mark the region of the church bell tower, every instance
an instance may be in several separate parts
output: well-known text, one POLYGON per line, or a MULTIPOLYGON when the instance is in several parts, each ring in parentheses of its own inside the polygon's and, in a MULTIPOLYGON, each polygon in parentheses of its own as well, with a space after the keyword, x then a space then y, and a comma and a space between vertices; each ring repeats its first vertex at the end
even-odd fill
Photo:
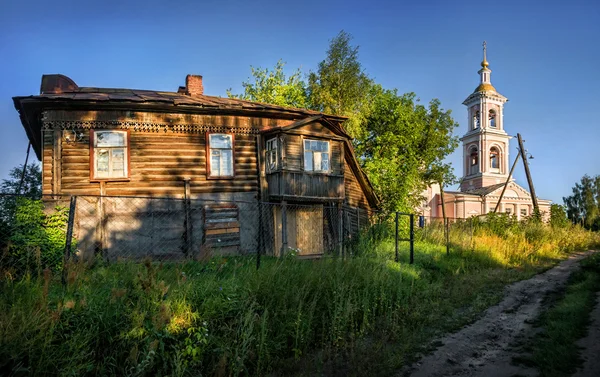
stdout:
POLYGON ((504 131, 503 108, 508 99, 497 92, 491 82, 491 72, 487 58, 487 49, 486 42, 483 42, 483 60, 479 71, 480 83, 473 93, 469 95, 463 103, 467 107, 468 121, 467 132, 461 139, 463 147, 463 167, 464 171, 460 187, 461 192, 465 192, 505 182, 509 172, 509 141, 511 137, 504 131))

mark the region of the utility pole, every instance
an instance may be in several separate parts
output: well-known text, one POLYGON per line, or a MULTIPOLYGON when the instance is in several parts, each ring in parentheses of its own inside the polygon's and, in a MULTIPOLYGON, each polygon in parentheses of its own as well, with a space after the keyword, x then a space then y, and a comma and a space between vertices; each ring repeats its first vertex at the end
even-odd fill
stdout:
POLYGON ((507 179, 502 191, 495 208, 493 212, 496 213, 501 202, 504 194, 512 176, 514 170, 521 155, 520 152, 515 159, 513 164, 511 168, 507 179))
POLYGON ((537 198, 533 184, 525 151, 523 144, 523 141, 519 132, 517 135, 521 156, 523 160, 524 166, 525 171, 529 187, 533 202, 534 210, 534 214, 539 214, 539 208, 537 198))

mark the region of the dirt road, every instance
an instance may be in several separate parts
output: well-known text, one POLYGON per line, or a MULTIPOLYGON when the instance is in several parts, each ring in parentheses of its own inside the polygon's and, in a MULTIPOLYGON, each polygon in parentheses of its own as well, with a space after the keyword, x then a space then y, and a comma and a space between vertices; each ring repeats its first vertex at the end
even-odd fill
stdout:
POLYGON ((456 333, 447 336, 440 341, 442 345, 431 354, 423 358, 410 367, 400 372, 399 376, 429 377, 446 376, 484 376, 488 377, 531 376, 537 376, 537 370, 511 364, 512 358, 520 352, 515 346, 517 342, 530 334, 533 322, 540 313, 544 297, 550 292, 556 290, 565 284, 570 274, 579 268, 579 262, 593 252, 574 254, 555 267, 530 279, 515 283, 507 287, 505 297, 501 303, 488 309, 481 319, 456 333))

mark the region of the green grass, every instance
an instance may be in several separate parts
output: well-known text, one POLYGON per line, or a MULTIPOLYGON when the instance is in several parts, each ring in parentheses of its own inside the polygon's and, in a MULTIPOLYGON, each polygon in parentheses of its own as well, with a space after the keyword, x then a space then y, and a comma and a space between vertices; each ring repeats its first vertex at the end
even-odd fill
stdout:
POLYGON ((575 342, 586 335, 586 328, 589 323, 589 314, 594 308, 596 293, 600 288, 600 255, 596 254, 582 261, 581 269, 572 274, 564 291, 560 292, 558 296, 553 298, 554 302, 550 308, 540 316, 538 333, 525 348, 529 355, 517 361, 532 365, 539 369, 541 376, 565 376, 573 374, 581 363, 579 352, 575 342))
POLYGON ((484 309, 500 300, 503 285, 529 277, 551 266, 572 248, 585 248, 599 240, 597 236, 574 228, 563 233, 547 228, 535 229, 535 237, 528 236, 525 229, 500 235, 483 225, 473 233, 474 240, 454 227, 452 253, 446 257, 445 247, 435 243, 440 229, 431 226, 427 235, 419 234, 414 265, 408 265, 408 244, 402 243, 400 263, 393 262, 394 244, 384 230, 367 235, 351 247, 353 258, 304 261, 291 258, 281 260, 265 257, 258 272, 252 257, 215 258, 207 262, 189 262, 185 264, 117 263, 107 266, 67 265, 67 288, 63 289, 58 275, 46 270, 42 276, 16 279, 7 274, 0 288, 0 374, 113 375, 312 375, 322 373, 330 375, 387 375, 407 363, 440 333, 453 330, 475 319, 484 309))

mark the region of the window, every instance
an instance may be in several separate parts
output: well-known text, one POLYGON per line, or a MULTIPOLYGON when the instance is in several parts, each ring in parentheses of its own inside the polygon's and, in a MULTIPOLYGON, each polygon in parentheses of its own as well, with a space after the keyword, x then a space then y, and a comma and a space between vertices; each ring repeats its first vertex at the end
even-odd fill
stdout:
POLYGON ((474 174, 478 173, 478 152, 477 148, 472 148, 470 151, 469 163, 470 165, 470 174, 474 174))
POLYGON ((233 178, 234 174, 233 135, 229 134, 208 134, 208 156, 209 160, 208 169, 208 178, 233 178))
POLYGON ((494 110, 490 110, 489 113, 489 123, 491 128, 496 128, 496 113, 494 110))
POLYGON ((490 165, 491 169, 495 169, 499 170, 499 153, 497 148, 496 147, 492 147, 490 151, 490 165))
POLYGON ((305 171, 324 172, 328 172, 330 168, 329 149, 329 141, 311 140, 306 139, 304 142, 304 167, 305 171))
POLYGON ((479 111, 476 111, 473 117, 473 129, 475 129, 479 128, 480 119, 480 115, 479 111))
POLYGON ((527 215, 527 210, 526 208, 522 208, 520 211, 521 215, 521 217, 526 217, 527 215))
POLYGON ((511 215, 512 213, 512 208, 506 208, 505 211, 506 214, 511 215))
POLYGON ((266 142, 266 152, 267 172, 271 172, 277 170, 278 166, 278 159, 279 161, 277 147, 278 143, 277 142, 277 138, 273 138, 266 142))
POLYGON ((93 156, 92 179, 108 180, 115 179, 128 179, 128 131, 92 131, 92 142, 93 156))

